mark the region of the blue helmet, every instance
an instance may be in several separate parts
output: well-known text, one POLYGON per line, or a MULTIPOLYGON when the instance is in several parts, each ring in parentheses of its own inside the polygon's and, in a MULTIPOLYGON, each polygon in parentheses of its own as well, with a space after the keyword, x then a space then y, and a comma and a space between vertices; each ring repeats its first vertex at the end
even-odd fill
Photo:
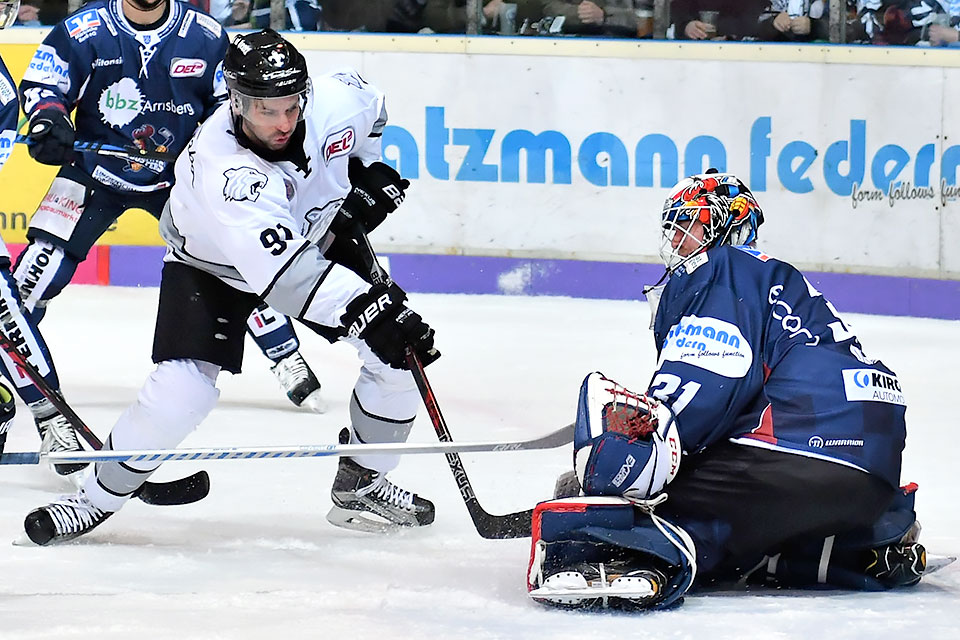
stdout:
POLYGON ((753 245, 756 241, 758 228, 763 221, 763 213, 751 192, 744 183, 732 174, 710 171, 685 178, 672 188, 664 204, 661 217, 662 232, 660 254, 668 270, 673 271, 688 259, 716 246, 727 245, 753 245), (702 238, 693 234, 695 221, 702 225, 702 238))

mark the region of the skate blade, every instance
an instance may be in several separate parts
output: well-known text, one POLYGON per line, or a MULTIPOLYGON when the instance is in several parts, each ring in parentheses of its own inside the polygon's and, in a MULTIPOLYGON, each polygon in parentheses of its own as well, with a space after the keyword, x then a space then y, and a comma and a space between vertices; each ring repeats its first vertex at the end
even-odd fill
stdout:
POLYGON ((610 583, 594 582, 588 583, 580 573, 572 571, 552 575, 544 581, 543 585, 529 592, 530 597, 540 600, 546 600, 566 604, 576 604, 580 602, 593 601, 604 597, 625 599, 640 602, 654 598, 658 594, 659 586, 650 580, 640 576, 619 576, 610 583))
POLYGON ((925 576, 935 573, 945 568, 955 562, 957 558, 953 556, 935 555, 927 554, 926 559, 926 565, 922 575, 925 576))
POLYGON ((395 533, 403 529, 411 528, 383 520, 376 520, 365 516, 361 513, 356 511, 333 506, 328 513, 326 517, 329 523, 342 528, 369 533, 384 534, 395 533))
POLYGON ((300 408, 307 409, 315 413, 322 414, 327 412, 329 408, 328 404, 321 395, 321 390, 317 388, 317 390, 308 395, 301 403, 300 408))
POLYGON ((13 546, 24 547, 32 547, 37 548, 41 545, 38 545, 31 540, 25 532, 20 532, 19 536, 10 542, 13 546))

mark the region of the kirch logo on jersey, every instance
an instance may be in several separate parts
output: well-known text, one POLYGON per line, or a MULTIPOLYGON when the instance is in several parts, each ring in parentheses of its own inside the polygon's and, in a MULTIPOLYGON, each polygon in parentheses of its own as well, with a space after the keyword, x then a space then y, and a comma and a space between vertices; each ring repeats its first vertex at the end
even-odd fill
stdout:
POLYGON ((207 65, 206 61, 201 59, 179 58, 175 58, 171 61, 170 70, 170 76, 175 78, 190 77, 201 77, 205 72, 207 65))
POLYGON ((897 377, 875 369, 844 369, 842 372, 845 394, 848 401, 872 401, 905 406, 906 402, 901 386, 897 377))
POLYGON ((267 184, 268 177, 259 171, 249 167, 227 169, 224 173, 226 181, 223 191, 224 199, 228 201, 240 201, 247 200, 253 202, 257 200, 263 187, 267 184))
POLYGON ((355 135, 353 127, 348 127, 344 129, 328 135, 323 145, 324 163, 328 165, 332 158, 348 154, 355 147, 355 135))

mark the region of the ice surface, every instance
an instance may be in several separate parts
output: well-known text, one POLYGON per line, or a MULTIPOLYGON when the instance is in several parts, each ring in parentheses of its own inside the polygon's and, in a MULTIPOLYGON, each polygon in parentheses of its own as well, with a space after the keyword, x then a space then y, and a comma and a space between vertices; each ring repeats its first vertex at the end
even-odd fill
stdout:
MULTIPOLYGON (((879 594, 753 591, 689 598, 679 610, 643 615, 589 615, 544 610, 527 599, 524 586, 529 540, 487 541, 477 537, 442 456, 408 457, 391 477, 437 502, 437 523, 426 529, 383 538, 336 529, 325 522, 335 461, 328 459, 206 462, 213 486, 210 497, 191 507, 151 507, 135 501, 84 539, 52 549, 11 545, 21 535, 23 515, 71 486, 41 467, 0 467, 0 639, 260 638, 381 640, 422 638, 651 639, 960 638, 960 568, 955 563, 909 591, 879 594)), ((535 436, 573 420, 578 385, 585 374, 597 369, 631 387, 643 388, 655 363, 646 303, 493 296, 414 295, 411 304, 438 330, 437 343, 444 356, 427 370, 454 437, 462 441, 535 436)), ((848 315, 870 356, 878 356, 899 373, 910 403, 903 480, 920 483, 917 505, 927 549, 936 554, 960 555, 957 459, 960 433, 955 406, 960 322, 848 315)), ((149 357, 158 290, 72 286, 52 304, 43 326, 71 404, 103 438, 152 367, 149 357)), ((296 410, 281 393, 258 350, 249 342, 244 375, 223 377, 221 404, 184 446, 331 443, 347 419, 347 402, 357 370, 357 356, 345 345, 330 346, 303 329, 304 353, 320 377, 331 409, 322 417, 296 410)), ((482 505, 493 514, 521 510, 550 495, 555 477, 570 465, 569 448, 545 451, 464 455, 464 463, 482 505)), ((21 406, 6 449, 35 450, 39 443, 27 409, 21 406)), ((155 476, 161 480, 202 468, 196 463, 170 463, 155 476)), ((422 411, 410 441, 435 441, 429 421, 422 411)))

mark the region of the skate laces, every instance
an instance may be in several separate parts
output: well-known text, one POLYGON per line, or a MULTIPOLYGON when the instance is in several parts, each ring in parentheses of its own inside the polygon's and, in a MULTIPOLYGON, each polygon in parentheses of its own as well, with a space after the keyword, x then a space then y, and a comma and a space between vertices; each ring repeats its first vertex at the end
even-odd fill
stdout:
POLYGON ((389 503, 408 511, 412 510, 414 506, 414 493, 403 489, 389 481, 384 474, 379 474, 369 486, 357 491, 357 495, 366 495, 372 493, 378 498, 389 503))
POLYGON ((58 535, 66 535, 83 531, 93 526, 105 517, 106 513, 93 505, 82 491, 75 495, 61 496, 58 500, 48 505, 45 509, 52 518, 58 535))
POLYGON ((273 369, 274 372, 285 389, 293 389, 309 378, 309 369, 305 361, 297 351, 289 356, 277 362, 273 369))
POLYGON ((42 433, 44 443, 49 445, 49 451, 53 452, 66 451, 76 451, 81 449, 75 431, 68 421, 63 415, 58 413, 39 422, 38 427, 42 433))

